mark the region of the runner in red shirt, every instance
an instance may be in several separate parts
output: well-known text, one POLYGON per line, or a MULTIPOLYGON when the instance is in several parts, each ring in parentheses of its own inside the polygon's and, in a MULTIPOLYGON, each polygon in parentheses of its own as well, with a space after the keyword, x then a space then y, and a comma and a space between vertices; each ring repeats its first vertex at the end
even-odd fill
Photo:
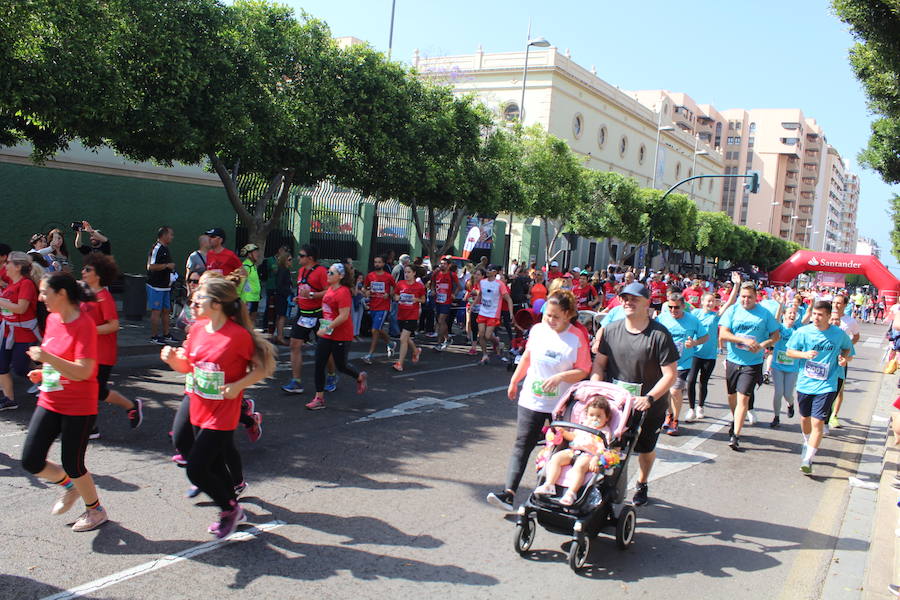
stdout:
POLYGON ((272 374, 275 366, 275 348, 254 331, 238 293, 239 277, 223 278, 205 275, 202 284, 192 297, 192 307, 197 320, 183 348, 163 347, 160 358, 177 372, 191 374, 188 392, 190 399, 190 421, 196 432, 195 439, 186 460, 187 475, 191 482, 210 497, 221 509, 218 521, 209 526, 208 531, 221 539, 232 533, 238 524, 245 521, 225 460, 226 453, 233 451, 233 434, 239 420, 244 390, 272 374))
MULTIPOLYGON (((91 315, 96 324, 98 337, 98 374, 99 400, 124 408, 132 429, 139 427, 142 421, 142 399, 131 401, 116 391, 108 389, 108 380, 112 370, 117 361, 117 333, 120 328, 115 300, 106 286, 117 278, 118 269, 112 257, 98 253, 90 253, 84 257, 84 265, 82 269, 82 279, 90 288, 96 298, 95 302, 82 304, 82 308, 91 315)), ((96 422, 90 438, 95 439, 100 437, 96 422)))
POLYGON ((367 364, 372 364, 372 357, 379 339, 384 339, 387 347, 387 357, 391 358, 396 348, 396 344, 392 342, 388 333, 383 330, 384 325, 390 311, 392 291, 395 281, 391 274, 385 271, 386 258, 382 256, 376 256, 373 260, 374 270, 367 275, 364 282, 364 292, 368 300, 368 307, 372 323, 370 348, 368 353, 361 358, 367 364))
POLYGON ((10 252, 4 264, 8 277, 9 284, 0 291, 0 392, 0 410, 14 409, 18 406, 14 396, 14 387, 11 371, 22 377, 26 376, 32 364, 27 354, 28 348, 40 341, 38 323, 36 316, 38 300, 38 284, 43 271, 38 265, 34 265, 30 256, 22 252, 10 252))
POLYGON ((577 297, 578 310, 594 310, 601 300, 596 289, 589 281, 590 274, 585 271, 579 274, 577 284, 573 287, 572 292, 577 297))
POLYGON ((440 261, 438 270, 432 275, 431 282, 435 295, 436 314, 438 315, 438 342, 434 349, 438 351, 444 351, 450 344, 449 333, 449 317, 452 302, 460 287, 459 279, 455 273, 450 272, 450 261, 445 257, 440 261))
POLYGON ((701 299, 704 292, 700 285, 700 280, 694 279, 691 286, 686 289, 683 293, 684 300, 690 304, 694 308, 699 308, 701 303, 701 299))
POLYGON ((395 290, 395 299, 398 303, 398 319, 401 329, 401 337, 400 348, 397 361, 393 366, 394 370, 402 372, 404 362, 408 348, 412 347, 412 363, 418 363, 422 351, 415 343, 413 338, 419 319, 422 305, 426 298, 426 290, 424 285, 417 279, 416 268, 409 263, 404 269, 404 279, 397 283, 395 290))
POLYGON ((558 261, 554 260, 550 264, 547 273, 547 284, 549 285, 554 279, 558 278, 563 277, 563 273, 559 269, 559 265, 558 261))
POLYGON ((325 370, 327 361, 332 358, 338 371, 354 377, 357 383, 357 394, 363 394, 367 388, 367 372, 359 372, 348 363, 349 348, 353 338, 353 325, 350 315, 352 303, 352 297, 350 289, 354 282, 355 276, 353 271, 348 269, 341 263, 333 263, 327 271, 328 283, 322 306, 322 317, 318 334, 319 340, 316 347, 315 377, 316 389, 315 397, 305 407, 310 410, 325 409, 325 370))
POLYGON ((667 287, 666 283, 662 281, 662 274, 658 271, 653 274, 648 287, 649 287, 651 295, 650 298, 650 308, 660 314, 662 307, 662 303, 666 301, 667 287))
POLYGON ((209 246, 206 259, 208 271, 224 275, 228 275, 237 270, 241 270, 241 277, 247 276, 243 271, 243 263, 234 252, 224 246, 225 238, 225 233, 223 229, 216 227, 205 232, 209 239, 209 246))
POLYGON ((43 343, 29 348, 28 354, 32 360, 43 363, 41 370, 32 370, 28 375, 32 382, 41 384, 38 402, 30 423, 22 454, 22 464, 24 469, 40 478, 64 488, 64 493, 51 510, 57 515, 70 511, 79 497, 84 501, 86 509, 71 528, 75 531, 89 531, 101 525, 109 518, 101 506, 93 480, 84 463, 89 434, 97 416, 97 342, 96 327, 92 319, 79 311, 79 302, 90 299, 89 293, 67 273, 55 273, 41 283, 39 299, 44 302, 49 312, 43 343), (61 465, 47 461, 49 449, 58 436, 61 442, 61 465))
MULTIPOLYGON (((302 352, 304 344, 311 341, 318 327, 318 323, 322 313, 322 302, 327 284, 326 268, 317 262, 318 254, 315 246, 307 244, 301 247, 298 253, 299 270, 296 301, 299 310, 297 322, 291 326, 291 363, 292 379, 281 389, 286 392, 299 394, 305 392, 301 380, 301 373, 303 362, 302 352)), ((329 375, 336 382, 337 377, 329 375)))

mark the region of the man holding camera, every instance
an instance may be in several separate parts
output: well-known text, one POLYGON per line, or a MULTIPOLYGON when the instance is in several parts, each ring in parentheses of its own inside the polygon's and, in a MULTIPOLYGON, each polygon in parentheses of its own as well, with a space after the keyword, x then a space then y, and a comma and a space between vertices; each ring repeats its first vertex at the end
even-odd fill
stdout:
POLYGON ((87 255, 94 252, 107 255, 111 255, 111 247, 108 238, 99 231, 95 229, 85 220, 80 222, 73 222, 71 226, 76 233, 74 242, 75 246, 82 255, 87 255), (83 233, 89 234, 88 244, 83 244, 83 233))

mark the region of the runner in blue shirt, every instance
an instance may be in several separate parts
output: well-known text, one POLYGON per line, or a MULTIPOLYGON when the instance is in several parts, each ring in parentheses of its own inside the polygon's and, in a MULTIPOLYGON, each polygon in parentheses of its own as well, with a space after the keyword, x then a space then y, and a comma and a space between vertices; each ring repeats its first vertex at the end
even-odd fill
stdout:
POLYGON ((771 375, 774 389, 773 404, 773 410, 774 418, 770 425, 772 429, 780 426, 780 413, 783 398, 787 403, 787 416, 791 419, 794 415, 793 397, 799 370, 799 360, 787 356, 787 343, 800 325, 797 316, 796 306, 790 305, 784 311, 780 332, 780 337, 773 349, 773 358, 771 375))
POLYGON ((696 348, 703 345, 709 337, 706 329, 694 315, 685 311, 685 301, 683 295, 678 292, 669 292, 662 308, 663 312, 657 317, 657 321, 667 328, 672 337, 680 356, 677 365, 677 378, 670 389, 669 408, 662 428, 668 435, 677 435, 681 409, 683 405, 683 394, 692 363, 696 348))
POLYGON ((720 323, 720 338, 727 343, 726 376, 726 384, 729 404, 733 417, 733 424, 729 431, 731 448, 735 451, 740 451, 739 439, 745 418, 752 407, 752 400, 755 388, 762 380, 763 350, 770 348, 778 341, 780 326, 771 313, 757 303, 757 295, 755 283, 746 282, 740 285, 739 304, 735 305, 724 314, 720 323))
POLYGON ((812 473, 811 463, 822 440, 826 420, 830 417, 832 406, 838 387, 838 380, 842 367, 846 367, 851 359, 852 343, 849 337, 839 328, 829 324, 832 310, 831 301, 817 301, 812 308, 813 323, 795 331, 787 344, 787 357, 799 359, 798 400, 804 443, 802 449, 801 471, 807 475, 812 473))

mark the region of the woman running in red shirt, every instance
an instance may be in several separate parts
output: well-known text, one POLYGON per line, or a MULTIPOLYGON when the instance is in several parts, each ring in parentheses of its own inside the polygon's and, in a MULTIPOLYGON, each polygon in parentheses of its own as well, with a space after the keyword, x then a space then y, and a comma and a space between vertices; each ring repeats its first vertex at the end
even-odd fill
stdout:
POLYGON ((29 347, 28 354, 32 360, 43 363, 42 369, 30 371, 29 377, 33 383, 41 383, 38 403, 30 423, 22 454, 22 468, 38 477, 64 488, 64 493, 51 510, 54 515, 62 514, 70 510, 79 497, 83 499, 86 509, 71 528, 76 532, 92 530, 108 520, 107 512, 101 507, 93 480, 84 463, 89 434, 97 417, 97 333, 93 319, 79 310, 79 303, 91 300, 90 293, 67 273, 56 273, 41 281, 39 299, 44 302, 49 312, 42 345, 29 347), (47 460, 49 449, 58 436, 61 440, 61 466, 47 460))
MULTIPOLYGON (((117 333, 120 328, 115 301, 107 287, 117 276, 118 270, 114 260, 109 256, 98 253, 90 253, 83 258, 82 279, 90 288, 97 300, 84 308, 90 313, 97 327, 98 341, 98 371, 97 378, 99 389, 99 400, 124 408, 128 417, 131 428, 138 428, 142 421, 142 399, 131 401, 116 391, 110 390, 108 386, 108 379, 117 360, 117 333)), ((97 439, 101 436, 96 422, 90 439, 97 439)))
POLYGON ((412 351, 412 363, 418 363, 421 353, 421 349, 417 347, 413 339, 419 319, 422 304, 425 302, 426 292, 424 285, 416 279, 416 269, 411 265, 406 265, 404 269, 404 279, 395 286, 395 298, 398 303, 398 320, 401 327, 401 344, 397 362, 392 366, 394 370, 402 372, 407 350, 411 345, 412 351))
POLYGON ((324 390, 326 379, 325 369, 329 358, 333 357, 337 370, 355 378, 357 382, 357 394, 363 394, 367 388, 367 373, 357 371, 347 362, 350 344, 353 338, 353 328, 350 312, 352 301, 350 290, 354 280, 354 273, 346 268, 342 263, 334 263, 327 270, 328 287, 323 298, 323 313, 318 332, 319 340, 316 347, 315 366, 315 376, 316 394, 312 401, 305 405, 308 410, 316 410, 325 408, 324 390))
POLYGON ((231 279, 208 277, 193 296, 192 305, 197 320, 183 348, 163 347, 160 358, 178 372, 192 374, 190 389, 190 419, 195 431, 195 438, 186 459, 187 474, 192 483, 209 496, 220 508, 219 520, 207 529, 218 538, 223 538, 232 533, 238 524, 246 520, 243 511, 239 505, 225 458, 229 448, 233 443, 233 434, 240 418, 243 390, 273 374, 275 364, 275 351, 273 346, 254 331, 245 305, 240 301, 235 282, 231 279))
POLYGON ((31 366, 27 353, 28 348, 40 341, 37 318, 38 286, 43 270, 40 266, 32 264, 32 258, 22 252, 10 252, 6 260, 6 273, 11 283, 0 291, 0 361, 0 410, 14 409, 18 407, 14 397, 14 389, 11 371, 20 376, 26 376, 31 366))

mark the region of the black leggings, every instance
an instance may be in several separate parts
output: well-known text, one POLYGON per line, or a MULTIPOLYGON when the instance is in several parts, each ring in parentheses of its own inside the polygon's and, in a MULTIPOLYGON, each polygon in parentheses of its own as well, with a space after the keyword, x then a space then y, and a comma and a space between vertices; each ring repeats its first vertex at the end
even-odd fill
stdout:
POLYGON ((689 404, 691 409, 695 409, 696 397, 696 384, 699 376, 700 389, 699 400, 699 406, 704 408, 708 392, 708 383, 716 365, 716 358, 709 359, 705 359, 694 357, 687 381, 688 394, 689 404))
POLYGON ((505 311, 501 311, 501 319, 503 326, 507 333, 510 341, 513 337, 512 323, 510 313, 505 311))
MULTIPOLYGON (((188 457, 195 443, 195 428, 191 425, 189 416, 190 408, 190 399, 188 395, 184 395, 183 399, 174 417, 172 428, 172 439, 176 451, 184 457, 188 457)), ((230 478, 233 486, 240 484, 244 481, 241 456, 235 446, 233 436, 231 436, 230 441, 225 450, 225 463, 230 474, 230 478)), ((242 423, 245 416, 242 411, 242 423)))
POLYGON ((192 483, 211 498, 222 510, 231 510, 232 502, 236 500, 232 475, 226 465, 226 457, 230 447, 233 448, 233 431, 223 431, 194 427, 194 441, 187 457, 187 476, 192 483))
POLYGON ((323 392, 325 384, 327 362, 329 357, 333 356, 337 370, 350 376, 357 380, 360 373, 347 363, 350 341, 338 341, 326 338, 319 337, 316 348, 315 357, 315 384, 317 393, 323 392))
POLYGON ((533 411, 518 405, 516 439, 509 463, 505 489, 516 491, 527 466, 530 455, 542 436, 544 425, 551 420, 551 414, 533 411))
POLYGON ((96 420, 96 415, 87 415, 79 416, 65 415, 37 406, 32 416, 22 454, 23 469, 35 475, 45 468, 49 449, 58 436, 61 440, 61 461, 63 469, 70 478, 80 478, 88 472, 84 463, 84 459, 90 433, 96 420))

